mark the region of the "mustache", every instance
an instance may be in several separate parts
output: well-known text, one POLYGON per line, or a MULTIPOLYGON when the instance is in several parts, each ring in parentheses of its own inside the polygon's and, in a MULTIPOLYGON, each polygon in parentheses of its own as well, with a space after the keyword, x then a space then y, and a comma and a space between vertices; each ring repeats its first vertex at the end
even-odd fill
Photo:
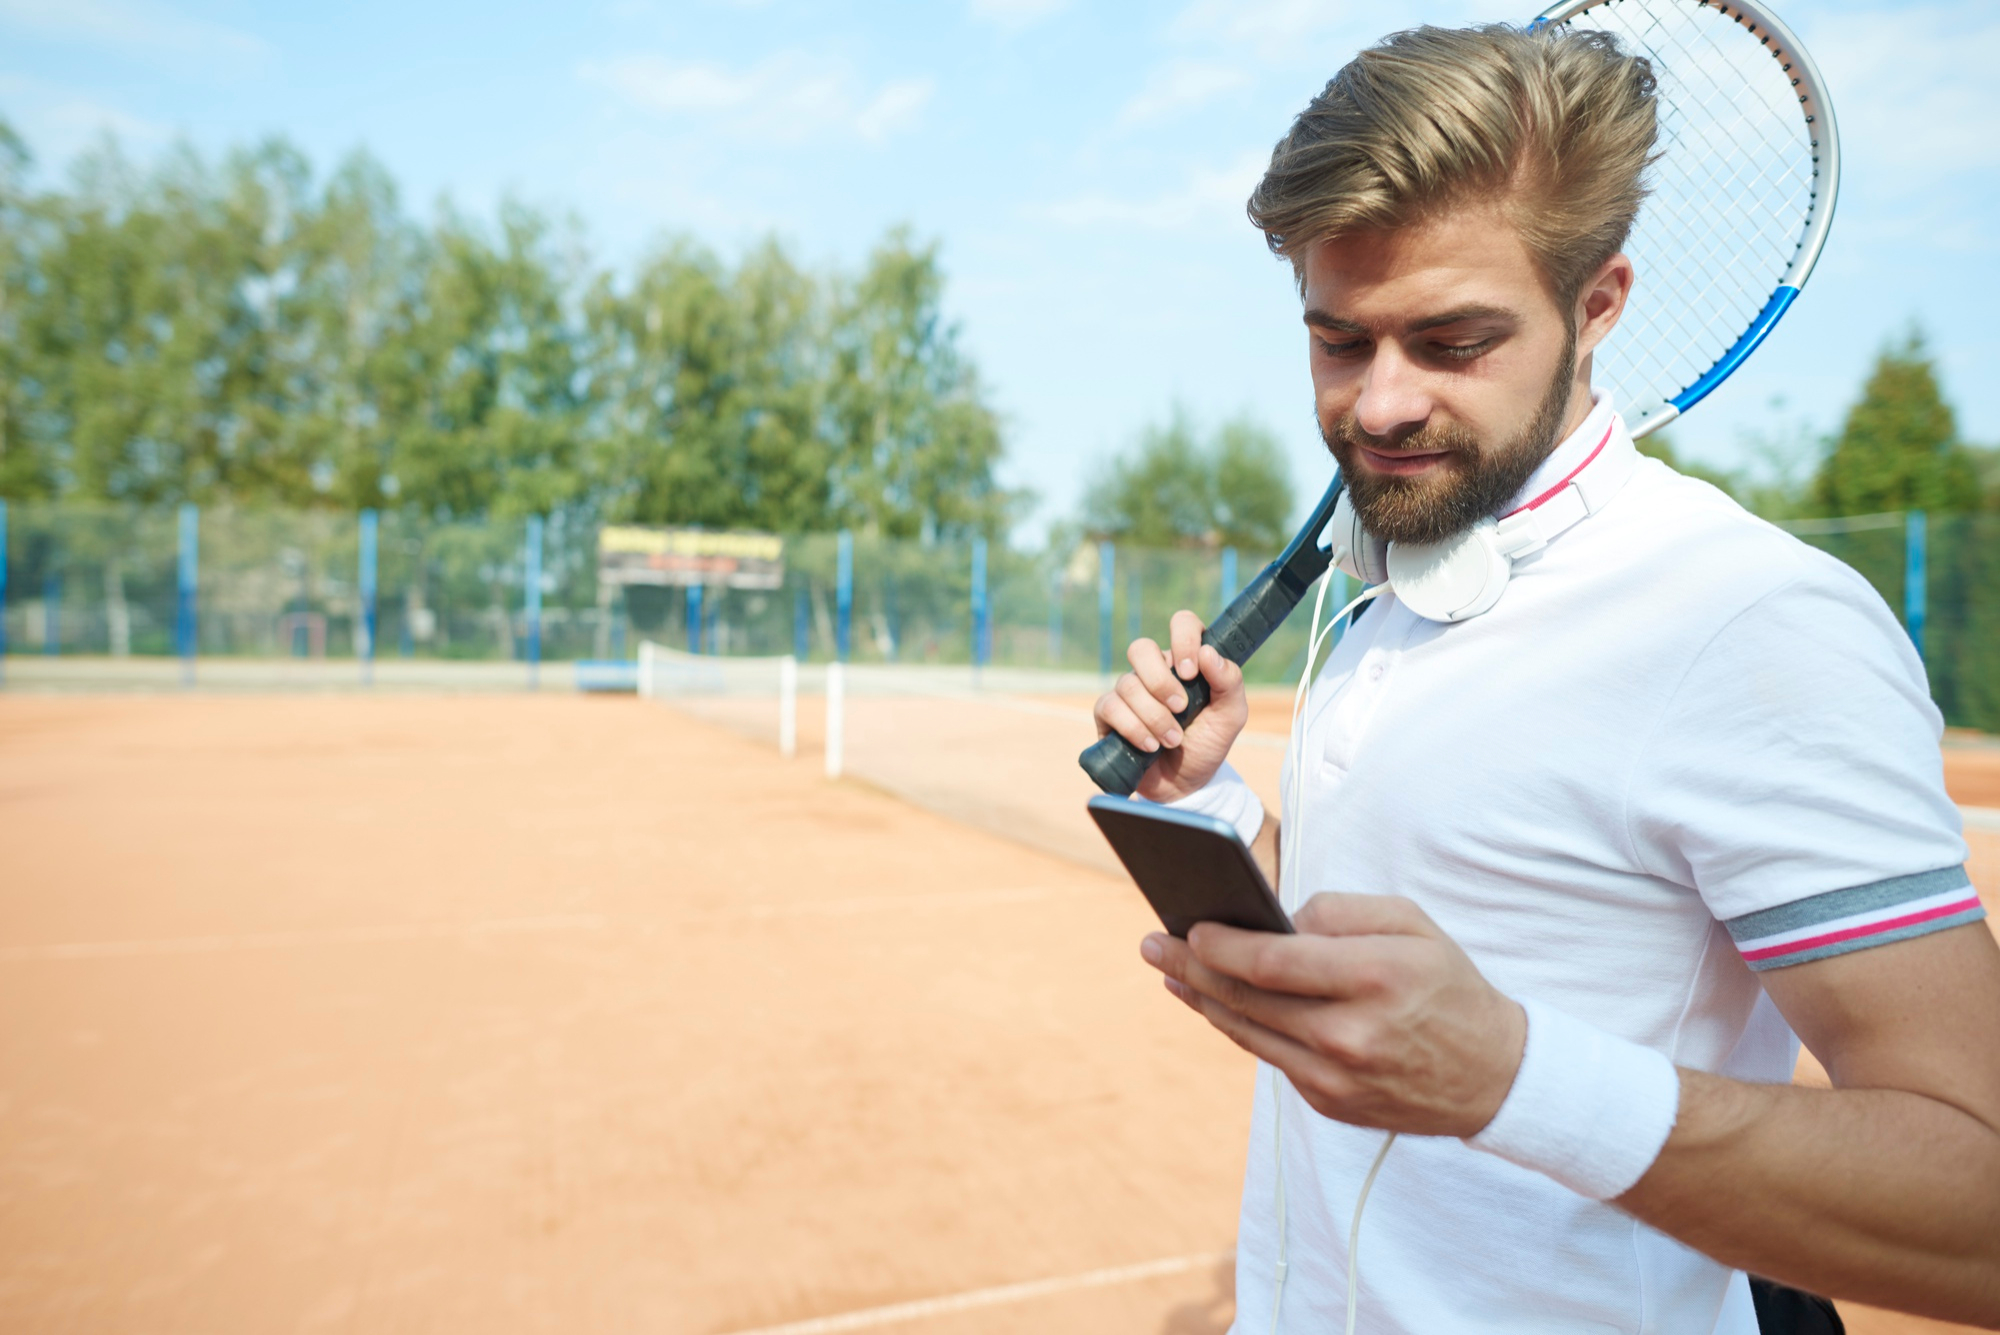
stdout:
POLYGON ((1411 433, 1395 438, 1379 437, 1362 430, 1351 412, 1321 430, 1324 445, 1338 458, 1341 446, 1366 449, 1385 454, 1422 453, 1439 452, 1476 455, 1480 453, 1479 444, 1472 434, 1456 423, 1446 422, 1430 423, 1411 433))

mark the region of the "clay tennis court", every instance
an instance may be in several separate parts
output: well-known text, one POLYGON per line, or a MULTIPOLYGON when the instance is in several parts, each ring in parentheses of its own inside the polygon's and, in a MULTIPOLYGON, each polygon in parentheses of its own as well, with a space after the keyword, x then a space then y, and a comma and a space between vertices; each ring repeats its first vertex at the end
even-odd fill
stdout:
MULTIPOLYGON (((1150 916, 1123 878, 1048 849, 1074 833, 1076 701, 855 701, 856 779, 821 778, 808 725, 796 761, 715 722, 626 697, 131 696, 0 697, 0 1327, 8 1330, 833 1332, 1222 1332, 1231 1314, 1229 1251, 1247 1122, 1250 1062, 1167 998, 1135 953, 1150 916), (1025 782, 1014 805, 979 798, 1025 782)), ((1954 750, 1954 782, 1994 782, 1994 752, 1954 750)), ((1849 1311, 1860 1335, 1952 1328, 1849 1311)), ((1254 748, 1253 783, 1276 771, 1276 740, 1254 748)))

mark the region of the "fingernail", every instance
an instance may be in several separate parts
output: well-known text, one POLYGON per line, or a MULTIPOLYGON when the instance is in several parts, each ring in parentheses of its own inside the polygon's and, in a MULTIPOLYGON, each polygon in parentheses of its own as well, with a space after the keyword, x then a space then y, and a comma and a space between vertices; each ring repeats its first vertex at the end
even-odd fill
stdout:
POLYGON ((1179 665, 1180 675, 1185 679, 1192 679, 1196 673, 1196 665, 1193 659, 1183 658, 1179 665))
POLYGON ((1142 750, 1149 753, 1159 750, 1159 742, 1151 737, 1147 737, 1142 744, 1142 750))
POLYGON ((1188 703, 1185 695, 1172 698, 1169 702, 1170 707, 1177 713, 1186 708, 1188 703))
POLYGON ((1165 736, 1165 742, 1170 747, 1175 747, 1179 746, 1182 740, 1182 734, 1178 728, 1170 728, 1165 736))
POLYGON ((1160 937, 1156 934, 1150 934, 1142 940, 1141 949, 1142 957, 1149 963, 1157 965, 1163 960, 1164 952, 1160 937))

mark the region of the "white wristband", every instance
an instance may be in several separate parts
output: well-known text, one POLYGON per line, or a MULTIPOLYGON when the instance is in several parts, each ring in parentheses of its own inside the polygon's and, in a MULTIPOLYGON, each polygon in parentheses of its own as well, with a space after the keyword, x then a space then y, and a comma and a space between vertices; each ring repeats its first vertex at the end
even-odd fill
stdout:
POLYGON ((1532 1000, 1521 1003, 1528 1016, 1525 1052, 1511 1089, 1492 1122, 1465 1142, 1475 1148, 1546 1175, 1579 1194, 1597 1200, 1610 1200, 1634 1186, 1658 1157, 1678 1117, 1679 1075, 1671 1060, 1658 1051, 1612 1035, 1532 1000))
POLYGON ((1205 786, 1193 793, 1164 805, 1173 809, 1218 817, 1232 824, 1245 845, 1251 844, 1261 830, 1264 820, 1264 809, 1261 801, 1232 766, 1225 762, 1205 786))

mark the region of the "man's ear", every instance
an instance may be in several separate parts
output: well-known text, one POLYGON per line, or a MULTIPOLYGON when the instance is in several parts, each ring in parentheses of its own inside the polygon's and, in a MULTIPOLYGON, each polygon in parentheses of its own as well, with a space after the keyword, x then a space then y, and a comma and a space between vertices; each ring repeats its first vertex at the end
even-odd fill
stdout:
POLYGON ((1580 289, 1572 316, 1577 333, 1577 355, 1579 360, 1587 358, 1615 327, 1621 317, 1635 280, 1635 269, 1628 256, 1621 252, 1610 257, 1580 289))

